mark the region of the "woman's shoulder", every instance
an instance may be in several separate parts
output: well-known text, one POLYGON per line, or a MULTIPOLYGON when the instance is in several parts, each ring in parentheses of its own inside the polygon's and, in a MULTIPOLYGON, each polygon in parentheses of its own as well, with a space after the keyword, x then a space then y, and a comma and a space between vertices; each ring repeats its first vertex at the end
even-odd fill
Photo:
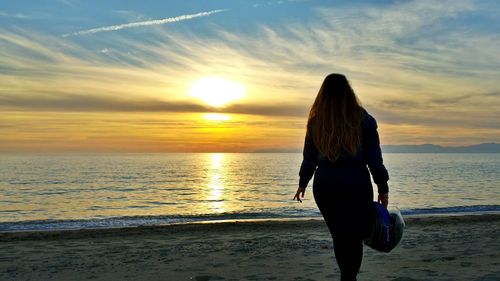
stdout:
POLYGON ((377 122, 375 118, 371 115, 364 109, 363 110, 363 116, 362 127, 365 129, 377 129, 377 122))

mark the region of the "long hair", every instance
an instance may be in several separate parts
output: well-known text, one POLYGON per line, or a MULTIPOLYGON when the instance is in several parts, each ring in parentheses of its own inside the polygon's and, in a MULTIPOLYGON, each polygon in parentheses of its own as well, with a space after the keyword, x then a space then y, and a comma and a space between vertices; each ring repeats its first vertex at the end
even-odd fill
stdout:
POLYGON ((325 79, 321 86, 316 98, 311 108, 307 124, 307 132, 320 153, 324 154, 330 161, 334 162, 339 159, 342 153, 346 152, 352 155, 356 154, 361 144, 361 124, 363 117, 363 109, 348 81, 344 75, 340 74, 330 74, 325 79))

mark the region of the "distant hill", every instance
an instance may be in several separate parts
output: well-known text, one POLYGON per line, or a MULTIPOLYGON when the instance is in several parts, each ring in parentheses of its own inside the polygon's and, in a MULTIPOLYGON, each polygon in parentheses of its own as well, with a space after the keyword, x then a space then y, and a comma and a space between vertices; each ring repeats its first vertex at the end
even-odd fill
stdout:
MULTIPOLYGON (((384 153, 500 153, 500 143, 483 143, 481 144, 473 145, 469 146, 453 147, 448 147, 430 144, 414 145, 382 145, 382 149, 384 153)), ((254 151, 256 153, 301 153, 303 148, 265 148, 254 151)))
POLYGON ((481 144, 468 146, 454 147, 447 147, 436 145, 431 144, 413 145, 383 145, 382 149, 384 153, 500 153, 500 144, 496 143, 483 143, 481 144))

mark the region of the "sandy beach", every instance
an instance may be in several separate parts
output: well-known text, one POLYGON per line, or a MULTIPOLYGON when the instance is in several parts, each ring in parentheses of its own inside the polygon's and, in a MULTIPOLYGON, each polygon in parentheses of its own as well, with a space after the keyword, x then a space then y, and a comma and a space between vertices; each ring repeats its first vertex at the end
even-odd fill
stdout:
MULTIPOLYGON (((0 233, 0 280, 225 280, 338 280, 339 273, 335 263, 330 235, 322 220, 304 220, 215 223, 103 230, 8 233, 0 233)), ((407 227, 401 244, 389 254, 376 252, 366 247, 363 264, 358 280, 389 280, 400 281, 423 280, 500 280, 500 215, 496 214, 461 216, 413 217, 406 218, 407 227)))

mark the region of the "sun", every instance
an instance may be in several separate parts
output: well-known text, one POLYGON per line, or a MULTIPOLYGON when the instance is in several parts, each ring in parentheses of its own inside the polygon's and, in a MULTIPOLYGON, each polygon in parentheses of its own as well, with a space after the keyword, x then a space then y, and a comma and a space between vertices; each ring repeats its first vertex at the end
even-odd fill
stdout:
POLYGON ((195 82, 191 87, 189 92, 190 96, 196 97, 205 103, 210 106, 219 108, 223 107, 236 100, 242 98, 245 94, 245 89, 243 85, 237 82, 218 77, 203 77, 195 82))
POLYGON ((207 114, 205 114, 204 113, 203 118, 210 121, 227 121, 231 119, 228 115, 224 114, 216 113, 211 113, 207 114))

